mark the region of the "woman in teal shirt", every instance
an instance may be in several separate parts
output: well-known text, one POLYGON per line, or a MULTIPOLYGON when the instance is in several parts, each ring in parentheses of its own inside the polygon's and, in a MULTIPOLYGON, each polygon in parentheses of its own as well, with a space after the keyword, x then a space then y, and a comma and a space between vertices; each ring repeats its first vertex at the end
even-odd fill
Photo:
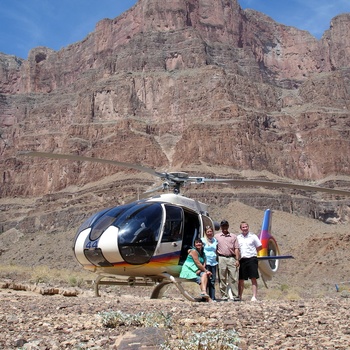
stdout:
POLYGON ((206 292, 208 282, 208 278, 211 276, 211 272, 206 269, 206 259, 203 247, 203 243, 201 239, 196 239, 194 242, 194 248, 190 249, 187 257, 182 267, 180 274, 180 278, 183 278, 195 281, 200 285, 201 291, 200 297, 204 298, 209 298, 209 296, 206 292))

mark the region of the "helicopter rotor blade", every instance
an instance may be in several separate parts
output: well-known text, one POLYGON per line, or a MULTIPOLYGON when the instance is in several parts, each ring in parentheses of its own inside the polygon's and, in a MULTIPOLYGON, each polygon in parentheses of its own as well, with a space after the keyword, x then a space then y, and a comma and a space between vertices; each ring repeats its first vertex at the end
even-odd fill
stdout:
MULTIPOLYGON (((188 176, 188 174, 183 172, 158 172, 153 169, 141 165, 117 161, 98 158, 75 155, 51 153, 52 152, 22 151, 17 155, 26 156, 47 158, 56 159, 63 159, 77 161, 84 161, 101 163, 114 165, 126 168, 133 169, 151 174, 152 175, 169 181, 169 186, 177 186, 178 189, 189 181, 192 184, 203 184, 207 182, 221 183, 244 187, 257 187, 280 188, 287 188, 296 190, 300 190, 316 192, 327 193, 334 195, 350 196, 350 191, 317 186, 292 183, 278 182, 259 180, 229 179, 194 177, 188 176)), ((164 184, 156 189, 147 191, 146 193, 153 192, 163 188, 164 184)))
POLYGON ((201 178, 202 182, 196 182, 199 183, 209 182, 224 183, 229 183, 236 186, 249 187, 260 187, 281 188, 285 188, 308 191, 317 192, 327 193, 335 195, 339 195, 350 196, 350 191, 345 190, 328 188, 324 187, 309 185, 297 184, 291 183, 277 182, 258 180, 251 180, 229 179, 213 179, 201 178))
POLYGON ((154 176, 160 177, 164 177, 164 173, 160 173, 150 168, 136 164, 129 163, 117 161, 98 158, 75 155, 64 154, 60 154, 48 152, 26 151, 22 151, 17 154, 23 156, 39 157, 44 158, 59 159, 63 159, 77 161, 83 161, 94 162, 99 163, 110 164, 131 169, 133 169, 148 173, 154 176))

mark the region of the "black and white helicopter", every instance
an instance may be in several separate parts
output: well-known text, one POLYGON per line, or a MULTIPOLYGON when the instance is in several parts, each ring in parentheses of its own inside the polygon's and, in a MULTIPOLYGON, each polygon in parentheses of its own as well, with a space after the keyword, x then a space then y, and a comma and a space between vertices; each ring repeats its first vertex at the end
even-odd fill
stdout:
MULTIPOLYGON (((236 186, 248 186, 297 189, 302 190, 323 192, 335 195, 350 196, 350 191, 296 184, 266 181, 218 178, 192 177, 184 172, 158 172, 148 167, 116 161, 82 156, 31 151, 25 151, 18 154, 25 156, 95 162, 109 164, 134 169, 148 173, 163 180, 163 185, 151 191, 172 189, 172 193, 165 193, 118 206, 101 210, 86 220, 79 228, 75 237, 73 250, 76 258, 83 268, 97 274, 94 284, 95 295, 99 297, 99 285, 108 284, 138 286, 155 285, 150 298, 161 298, 168 284, 174 284, 184 296, 191 301, 197 300, 184 289, 182 284, 183 280, 179 278, 180 271, 195 238, 203 236, 204 229, 207 225, 219 230, 219 225, 210 218, 206 204, 184 196, 180 194, 181 188, 188 183, 203 184, 208 182, 223 183, 229 183, 236 186)), ((281 255, 276 240, 271 234, 271 210, 267 209, 264 214, 261 231, 259 235, 263 248, 259 253, 259 270, 264 283, 272 278, 279 269, 279 259, 287 259, 293 257, 288 255, 281 255)))

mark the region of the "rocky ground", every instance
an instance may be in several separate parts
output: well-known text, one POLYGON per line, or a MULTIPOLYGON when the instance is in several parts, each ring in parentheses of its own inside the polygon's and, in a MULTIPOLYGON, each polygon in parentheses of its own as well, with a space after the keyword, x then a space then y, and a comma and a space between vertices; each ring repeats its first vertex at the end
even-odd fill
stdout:
MULTIPOLYGON (((234 329, 238 338, 235 344, 242 349, 348 349, 350 342, 350 300, 347 293, 340 293, 332 297, 292 300, 263 300, 256 302, 251 302, 248 294, 243 302, 192 303, 172 293, 162 300, 153 300, 141 295, 145 290, 135 288, 131 293, 129 286, 116 293, 105 288, 100 298, 93 297, 92 291, 85 291, 74 297, 68 297, 58 294, 49 296, 27 291, 18 291, 8 288, 0 290, 1 309, 0 314, 0 324, 2 331, 0 335, 0 349, 117 349, 121 350, 132 349, 160 349, 162 343, 172 349, 199 349, 191 339, 197 334, 205 341, 209 330, 214 330, 219 335, 234 329), (128 317, 118 323, 106 322, 108 316, 120 312, 128 317), (145 313, 148 323, 136 322, 135 317, 141 313, 145 313), (179 347, 183 338, 188 344, 179 347)), ((212 342, 205 349, 229 349, 229 347, 220 347, 219 342, 212 342)))

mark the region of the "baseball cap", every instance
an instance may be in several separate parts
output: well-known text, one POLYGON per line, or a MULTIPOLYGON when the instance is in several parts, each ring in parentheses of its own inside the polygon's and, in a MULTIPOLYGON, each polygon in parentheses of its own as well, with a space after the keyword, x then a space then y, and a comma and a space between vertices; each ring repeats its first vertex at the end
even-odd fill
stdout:
POLYGON ((222 220, 220 224, 220 226, 229 226, 229 224, 227 220, 222 220))

